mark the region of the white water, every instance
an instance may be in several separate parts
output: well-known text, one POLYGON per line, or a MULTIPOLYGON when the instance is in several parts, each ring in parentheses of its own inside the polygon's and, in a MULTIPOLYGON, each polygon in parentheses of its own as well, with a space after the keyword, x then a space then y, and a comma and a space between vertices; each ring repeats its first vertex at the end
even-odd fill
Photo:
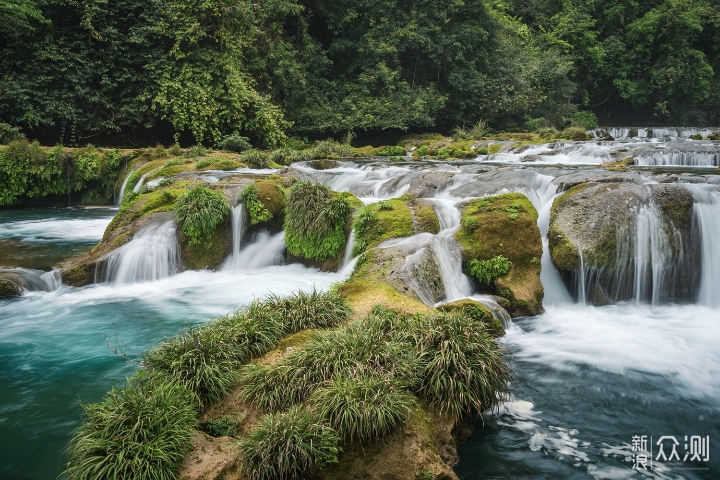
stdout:
POLYGON ((356 230, 352 229, 349 235, 346 245, 343 260, 341 265, 341 269, 346 266, 351 262, 352 258, 352 251, 354 244, 354 239, 355 231, 356 230))
POLYGON ((274 265, 280 265, 284 263, 285 257, 284 231, 271 235, 267 232, 259 232, 252 241, 247 244, 238 254, 234 254, 227 259, 221 268, 223 270, 237 272, 249 270, 253 270, 274 265))
POLYGON ((445 288, 446 295, 445 302, 449 302, 470 296, 474 291, 471 281, 462 271, 462 259, 459 246, 453 237, 459 228, 461 216, 460 212, 452 201, 443 199, 434 199, 433 202, 440 226, 440 230, 433 240, 433 248, 437 258, 440 272, 445 288))
POLYGON ((0 279, 6 279, 11 281, 21 289, 23 293, 38 291, 45 291, 47 292, 56 290, 60 288, 62 284, 59 271, 55 269, 49 272, 44 272, 40 270, 21 268, 0 268, 0 279))
POLYGON ((100 240, 111 218, 77 219, 71 219, 49 218, 51 219, 20 221, 0 224, 0 238, 19 238, 26 242, 55 242, 78 241, 96 241, 100 240))
POLYGON ((163 168, 163 166, 162 166, 148 172, 141 176, 141 177, 133 189, 133 192, 138 192, 144 183, 145 179, 149 176, 163 168))
POLYGON ((720 249, 717 244, 720 239, 720 192, 710 190, 703 186, 688 186, 695 198, 694 213, 702 243, 702 271, 698 303, 709 307, 720 308, 720 249))
POLYGON ((652 284, 651 302, 654 306, 660 304, 660 294, 663 290, 666 271, 670 266, 673 258, 669 240, 662 224, 662 215, 658 208, 652 202, 641 207, 636 217, 636 235, 635 288, 635 300, 639 305, 644 299, 644 292, 648 290, 648 285, 652 284))
POLYGON ((114 251, 107 261, 106 270, 106 282, 121 284, 152 282, 174 275, 180 271, 180 254, 177 239, 175 222, 171 220, 166 222, 151 224, 138 231, 132 240, 114 251))
POLYGON ((120 189, 118 199, 116 205, 117 208, 121 205, 125 192, 127 184, 129 180, 132 175, 138 169, 136 169, 127 174, 120 189))

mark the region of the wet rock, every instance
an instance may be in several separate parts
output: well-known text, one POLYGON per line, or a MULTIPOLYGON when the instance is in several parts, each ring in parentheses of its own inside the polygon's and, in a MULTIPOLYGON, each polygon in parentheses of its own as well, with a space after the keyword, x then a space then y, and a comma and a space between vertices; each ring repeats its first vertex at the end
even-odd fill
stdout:
POLYGON ((431 198, 435 196, 437 192, 441 191, 448 187, 451 183, 455 174, 451 172, 436 171, 425 173, 414 178, 410 182, 410 186, 407 193, 412 196, 418 198, 431 198))
POLYGON ((490 260, 497 256, 505 257, 512 263, 509 272, 496 278, 491 286, 496 294, 509 300, 508 313, 513 317, 539 314, 544 312, 542 307, 543 289, 540 279, 540 260, 542 256, 542 244, 540 231, 537 225, 537 212, 528 199, 522 194, 512 193, 472 201, 465 205, 462 211, 462 227, 454 236, 461 246, 464 271, 468 272, 473 260, 490 260))
POLYGON ((574 186, 590 182, 599 183, 629 183, 642 184, 647 183, 646 179, 641 173, 635 172, 618 172, 594 170, 582 170, 556 177, 553 183, 557 185, 560 191, 568 190, 574 186))
POLYGON ((710 133, 707 137, 708 140, 712 140, 717 141, 715 140, 720 140, 720 133, 716 132, 710 133))
POLYGON ((311 160, 306 162, 307 166, 316 170, 325 170, 339 167, 338 166, 339 162, 335 160, 325 159, 320 160, 311 160))
POLYGON ((3 278, 0 275, 0 298, 8 298, 22 295, 22 291, 20 287, 16 283, 9 279, 3 278))

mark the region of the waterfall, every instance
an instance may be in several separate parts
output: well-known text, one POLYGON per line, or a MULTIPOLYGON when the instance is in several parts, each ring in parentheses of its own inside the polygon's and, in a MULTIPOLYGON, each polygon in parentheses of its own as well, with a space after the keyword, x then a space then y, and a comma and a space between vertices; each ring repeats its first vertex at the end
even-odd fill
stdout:
POLYGON ((0 268, 0 279, 6 279, 19 287, 23 292, 40 291, 45 291, 47 292, 54 291, 60 288, 62 284, 59 271, 54 269, 49 272, 44 272, 40 270, 21 268, 0 268))
POLYGON ((706 187, 695 185, 688 186, 695 198, 694 211, 694 220, 700 233, 702 266, 700 285, 697 303, 713 308, 720 307, 719 287, 720 283, 720 250, 717 246, 717 242, 720 237, 720 192, 711 190, 706 187))
POLYGON ((131 241, 117 249, 107 261, 106 274, 106 281, 121 284, 155 281, 172 275, 180 271, 180 259, 175 222, 171 220, 164 223, 157 223, 146 226, 137 232, 131 241))
POLYGON ((446 297, 444 301, 448 302, 472 295, 474 289, 470 280, 462 271, 462 261, 460 249, 453 236, 460 226, 461 214, 453 202, 449 200, 432 199, 440 225, 440 232, 433 238, 433 248, 437 257, 440 273, 445 287, 446 297))
POLYGON ((163 168, 162 166, 155 169, 144 174, 139 180, 133 189, 133 192, 139 192, 140 189, 144 183, 145 179, 149 176, 163 168))
POLYGON ((222 270, 238 272, 239 271, 257 269, 273 265, 280 265, 284 262, 285 254, 284 231, 271 235, 267 232, 263 231, 254 236, 253 240, 250 242, 236 254, 234 254, 227 259, 221 268, 222 270))
POLYGON ((116 208, 120 206, 122 202, 126 188, 128 182, 133 173, 137 170, 133 170, 133 171, 128 173, 125 178, 119 192, 119 196, 116 204, 116 208))
POLYGON ((351 254, 352 256, 352 251, 354 244, 354 236, 356 230, 352 229, 349 235, 346 245, 343 260, 340 266, 341 269, 348 265, 352 259, 351 254))
POLYGON ((660 296, 665 283, 665 276, 673 261, 673 254, 668 237, 665 233, 662 223, 662 215, 653 202, 641 207, 638 212, 636 222, 636 246, 635 283, 635 301, 639 304, 650 290, 650 299, 653 305, 661 303, 660 296))
POLYGON ((238 267, 237 263, 240 257, 240 252, 245 231, 246 225, 245 212, 246 210, 244 204, 241 203, 232 208, 231 218, 232 228, 232 253, 230 257, 226 262, 227 265, 232 265, 232 270, 237 271, 238 267))

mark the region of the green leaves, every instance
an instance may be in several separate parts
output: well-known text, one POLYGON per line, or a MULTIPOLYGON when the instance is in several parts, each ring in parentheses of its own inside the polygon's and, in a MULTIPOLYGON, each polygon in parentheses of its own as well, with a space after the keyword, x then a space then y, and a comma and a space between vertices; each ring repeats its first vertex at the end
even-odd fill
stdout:
POLYGON ((209 239, 219 224, 223 222, 230 212, 230 208, 225 198, 221 193, 215 192, 204 186, 198 186, 181 195, 175 202, 174 215, 183 233, 190 238, 190 245, 199 244, 202 238, 209 239))
POLYGON ((474 259, 470 262, 469 269, 469 274, 481 283, 486 284, 491 284, 496 278, 509 272, 512 262, 503 256, 499 255, 487 260, 482 260, 474 259))

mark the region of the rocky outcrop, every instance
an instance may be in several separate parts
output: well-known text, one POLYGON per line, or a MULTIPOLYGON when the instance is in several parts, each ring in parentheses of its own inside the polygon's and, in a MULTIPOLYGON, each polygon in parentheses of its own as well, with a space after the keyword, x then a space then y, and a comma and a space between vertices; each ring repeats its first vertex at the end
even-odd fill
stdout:
POLYGON ((20 287, 13 281, 9 279, 0 277, 0 299, 4 298, 8 298, 22 295, 22 291, 20 287))
POLYGON ((523 194, 504 194, 497 196, 474 200, 465 205, 462 212, 462 226, 455 236, 461 246, 463 263, 463 268, 468 274, 473 260, 486 261, 499 256, 506 258, 511 262, 510 271, 495 278, 491 285, 477 285, 480 289, 489 287, 498 295, 509 300, 508 313, 513 317, 529 315, 537 315, 544 312, 542 307, 543 289, 539 276, 541 268, 542 242, 537 222, 537 212, 528 199, 523 194))
POLYGON ((684 186, 676 184, 656 184, 642 185, 590 182, 577 185, 555 200, 552 209, 548 236, 552 260, 571 288, 577 289, 578 275, 584 275, 588 300, 597 305, 636 298, 648 299, 648 295, 659 295, 663 300, 691 298, 698 284, 699 260, 699 240, 693 230, 692 215, 694 200, 692 194, 684 186))

